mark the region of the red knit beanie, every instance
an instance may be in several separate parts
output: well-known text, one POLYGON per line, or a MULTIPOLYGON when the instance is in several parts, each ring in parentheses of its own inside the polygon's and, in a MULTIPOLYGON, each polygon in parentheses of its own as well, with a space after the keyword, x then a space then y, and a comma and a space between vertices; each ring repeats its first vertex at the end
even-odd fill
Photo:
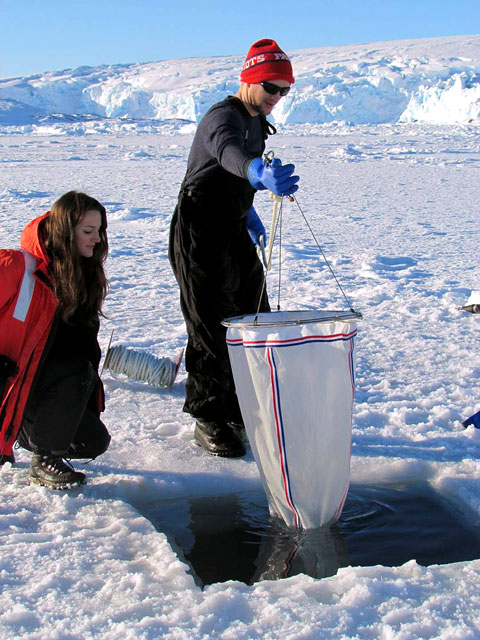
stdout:
POLYGON ((275 41, 270 39, 262 39, 253 44, 250 48, 243 66, 240 78, 243 83, 254 84, 259 83, 263 81, 284 80, 292 84, 295 82, 291 63, 287 55, 283 52, 275 41))

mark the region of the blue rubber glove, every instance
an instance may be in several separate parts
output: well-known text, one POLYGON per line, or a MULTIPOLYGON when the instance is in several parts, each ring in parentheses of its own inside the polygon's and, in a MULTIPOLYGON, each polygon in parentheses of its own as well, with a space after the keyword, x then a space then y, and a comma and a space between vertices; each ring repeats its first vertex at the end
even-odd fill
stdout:
POLYGON ((247 174, 249 182, 254 188, 259 190, 268 189, 275 194, 280 196, 292 194, 298 190, 298 185, 296 184, 299 180, 299 176, 292 175, 295 169, 293 164, 282 165, 281 160, 275 157, 271 163, 264 163, 261 157, 253 159, 249 165, 247 174))
POLYGON ((267 241, 267 237, 266 233, 265 228, 255 209, 252 205, 248 212, 246 221, 247 227, 248 232, 252 240, 255 245, 260 246, 260 237, 263 236, 263 245, 265 248, 267 241))

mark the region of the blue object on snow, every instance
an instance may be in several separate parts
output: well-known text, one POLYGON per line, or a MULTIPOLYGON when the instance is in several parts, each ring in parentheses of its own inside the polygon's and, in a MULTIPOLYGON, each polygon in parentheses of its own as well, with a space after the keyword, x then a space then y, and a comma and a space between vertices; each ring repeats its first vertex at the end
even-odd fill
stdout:
POLYGON ((479 411, 473 415, 463 422, 462 423, 462 424, 465 428, 473 424, 474 427, 480 429, 480 411, 479 411))

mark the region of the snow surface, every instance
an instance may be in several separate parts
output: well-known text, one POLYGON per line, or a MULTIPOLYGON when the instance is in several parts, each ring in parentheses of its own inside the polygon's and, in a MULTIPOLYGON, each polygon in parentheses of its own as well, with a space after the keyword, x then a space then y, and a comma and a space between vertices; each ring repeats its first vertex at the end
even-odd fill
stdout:
MULTIPOLYGON (((262 490, 252 453, 239 460, 212 459, 192 444, 192 420, 181 411, 186 373, 183 367, 172 391, 161 391, 103 374, 107 396, 105 419, 114 439, 108 452, 86 468, 88 485, 66 494, 27 485, 29 454, 18 449, 16 465, 0 469, 0 638, 41 640, 132 639, 290 639, 474 640, 480 638, 480 560, 422 567, 414 559, 399 567, 342 567, 335 576, 319 580, 303 575, 248 585, 232 581, 199 588, 168 540, 141 513, 141 504, 262 490)), ((353 421, 352 482, 368 485, 420 482, 428 484, 476 526, 480 526, 480 430, 460 427, 460 421, 479 410, 479 317, 458 310, 479 287, 478 240, 478 204, 480 199, 478 127, 471 123, 438 126, 430 123, 341 124, 285 124, 269 145, 280 158, 296 163, 301 180, 298 200, 354 306, 363 313, 357 346, 357 387, 353 421)), ((168 229, 195 125, 133 120, 59 117, 40 122, 0 127, 0 247, 17 247, 22 227, 68 189, 82 189, 107 205, 111 251, 107 264, 111 288, 99 337, 104 351, 114 328, 114 343, 173 358, 185 342, 185 330, 178 303, 178 291, 167 260, 168 229)), ((283 242, 282 309, 341 308, 343 301, 295 205, 287 202, 283 242)), ((374 49, 386 60, 405 60, 410 46, 416 61, 402 71, 420 66, 426 83, 475 66, 465 52, 478 38, 447 39, 338 48, 324 58, 343 66, 370 65, 374 49)), ((170 69, 173 86, 189 87, 211 77, 227 78, 239 60, 217 59, 151 64, 152 78, 159 68, 170 69)), ((56 109, 61 91, 73 114, 82 110, 68 89, 99 77, 99 69, 39 76, 34 99, 50 98, 56 109)), ((320 53, 298 53, 299 80, 316 67, 320 53)), ((258 193, 255 206, 268 227, 272 206, 265 193, 258 193)), ((120 87, 120 68, 103 70, 105 83, 120 87)), ((26 93, 33 79, 18 79, 9 83, 26 93)), ((276 297, 276 265, 268 278, 270 295, 276 297)), ((122 70, 140 84, 140 65, 122 70)), ((233 89, 219 85, 206 101, 233 89)), ((389 112, 403 113, 392 96, 389 112)))
MULTIPOLYGON (((404 41, 312 49, 290 52, 297 81, 288 97, 279 104, 273 117, 277 123, 288 124, 345 122, 353 124, 372 124, 402 122, 459 123, 477 121, 480 117, 480 35, 472 35, 421 40, 404 41)), ((0 79, 0 124, 28 124, 53 114, 90 115, 115 118, 198 121, 212 104, 228 93, 237 93, 243 56, 230 56, 95 67, 83 67, 22 77, 0 79)))

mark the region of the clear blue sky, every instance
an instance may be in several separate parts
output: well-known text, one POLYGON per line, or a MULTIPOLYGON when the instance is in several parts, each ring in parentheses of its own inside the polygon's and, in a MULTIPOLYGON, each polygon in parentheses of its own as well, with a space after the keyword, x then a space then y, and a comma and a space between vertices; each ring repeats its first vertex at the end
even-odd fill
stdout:
POLYGON ((38 72, 90 65, 156 61, 166 59, 235 54, 245 55, 250 45, 261 37, 272 37, 287 51, 306 48, 379 41, 480 33, 480 0, 287 0, 73 0, 0 0, 0 77, 31 74, 38 72))

